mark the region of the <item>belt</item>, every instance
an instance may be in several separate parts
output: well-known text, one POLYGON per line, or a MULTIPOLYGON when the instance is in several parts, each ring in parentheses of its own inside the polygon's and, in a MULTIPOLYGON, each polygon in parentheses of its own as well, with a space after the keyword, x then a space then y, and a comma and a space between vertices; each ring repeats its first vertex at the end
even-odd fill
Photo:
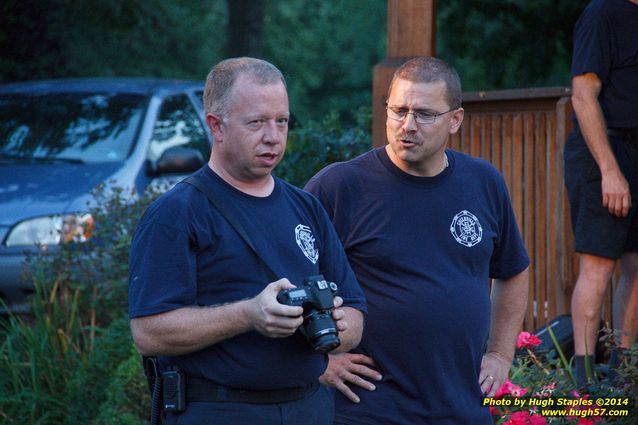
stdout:
POLYGON ((634 129, 633 130, 629 129, 619 129, 607 128, 607 136, 622 139, 634 144, 638 144, 638 130, 634 129))
POLYGON ((305 386, 285 389, 273 390, 243 390, 231 388, 216 384, 208 380, 200 378, 188 377, 186 387, 186 400, 189 402, 234 402, 260 404, 273 404, 287 402, 303 398, 312 393, 319 387, 319 383, 316 381, 305 386))

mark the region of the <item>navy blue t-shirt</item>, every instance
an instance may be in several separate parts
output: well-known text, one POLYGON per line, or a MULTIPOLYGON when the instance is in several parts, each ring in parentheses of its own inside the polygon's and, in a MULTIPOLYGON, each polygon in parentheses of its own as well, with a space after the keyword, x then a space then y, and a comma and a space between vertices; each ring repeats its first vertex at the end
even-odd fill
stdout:
MULTIPOLYGON (((272 280, 243 240, 203 194, 190 185, 181 183, 160 197, 146 211, 134 235, 130 257, 129 316, 133 318, 156 314, 188 306, 212 306, 256 296, 272 280)), ((326 279, 336 282, 345 305, 366 311, 364 298, 346 258, 339 240, 321 204, 311 195, 276 178, 274 192, 266 197, 250 196, 230 186, 206 166, 195 173, 208 184, 216 186, 234 216, 244 227, 261 256, 279 278, 287 277, 294 285, 301 286, 304 278, 322 273, 326 279)), ((316 380, 323 372, 327 364, 327 356, 314 351, 308 341, 298 332, 287 338, 268 338, 252 330, 190 354, 160 358, 161 366, 176 365, 192 376, 206 378, 219 384, 242 389, 277 389, 305 385, 316 380)))
POLYGON ((490 321, 489 278, 510 278, 522 271, 530 264, 516 224, 503 177, 487 162, 448 150, 449 166, 436 177, 418 177, 406 174, 391 162, 384 148, 379 148, 348 162, 333 164, 314 176, 305 188, 322 200, 343 243, 350 262, 368 302, 368 314, 360 351, 372 357, 379 366, 384 378, 375 391, 355 390, 362 400, 359 404, 352 403, 338 392, 336 421, 354 425, 387 424, 493 424, 489 410, 481 405, 482 395, 478 382, 481 359, 486 350, 490 321))
POLYGON ((574 34, 574 46, 571 71, 572 77, 590 72, 595 73, 603 83, 599 99, 608 128, 638 129, 638 6, 628 0, 593 0, 586 8, 576 24, 574 34))

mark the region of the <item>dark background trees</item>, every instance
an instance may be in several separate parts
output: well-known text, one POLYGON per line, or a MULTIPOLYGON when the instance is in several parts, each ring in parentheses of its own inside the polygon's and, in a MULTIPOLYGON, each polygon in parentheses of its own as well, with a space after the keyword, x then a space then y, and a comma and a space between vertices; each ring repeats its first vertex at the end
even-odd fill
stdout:
MULTIPOLYGON (((119 0, 91 0, 66 2, 59 0, 7 0, 0 8, 0 82, 45 78, 80 76, 144 76, 203 79, 211 66, 222 58, 244 54, 263 57, 281 68, 288 81, 292 107, 300 120, 319 119, 334 109, 347 121, 359 106, 370 106, 372 67, 385 56, 386 30, 386 0, 332 0, 328 1, 294 0, 279 1, 273 0, 149 0, 142 2, 119 0)), ((437 3, 437 55, 457 66, 466 91, 527 87, 568 85, 572 28, 588 0, 567 1, 551 0, 445 0, 437 3)))

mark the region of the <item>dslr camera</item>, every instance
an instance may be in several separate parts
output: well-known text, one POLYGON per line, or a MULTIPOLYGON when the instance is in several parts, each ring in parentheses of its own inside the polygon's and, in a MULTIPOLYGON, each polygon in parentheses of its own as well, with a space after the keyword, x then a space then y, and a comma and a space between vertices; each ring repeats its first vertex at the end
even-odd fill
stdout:
POLYGON ((333 300, 338 288, 334 282, 327 282, 321 274, 304 279, 302 287, 283 290, 276 296, 279 303, 291 306, 301 306, 304 310, 303 314, 304 320, 301 330, 315 350, 324 353, 334 350, 340 345, 337 328, 332 316, 333 300))

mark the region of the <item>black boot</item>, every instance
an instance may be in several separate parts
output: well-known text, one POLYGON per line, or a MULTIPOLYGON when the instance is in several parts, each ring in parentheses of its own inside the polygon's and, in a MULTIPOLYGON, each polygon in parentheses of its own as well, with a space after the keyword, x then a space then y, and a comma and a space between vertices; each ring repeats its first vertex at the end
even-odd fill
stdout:
POLYGON ((607 385, 614 386, 619 378, 617 370, 622 362, 624 349, 617 347, 611 350, 607 364, 603 367, 604 379, 601 380, 607 385))
POLYGON ((586 356, 582 355, 575 355, 574 360, 574 377, 576 381, 577 388, 582 388, 586 387, 589 383, 587 376, 585 363, 585 359, 588 358, 589 365, 589 369, 591 374, 591 382, 595 381, 594 380, 595 356, 593 355, 586 356))

